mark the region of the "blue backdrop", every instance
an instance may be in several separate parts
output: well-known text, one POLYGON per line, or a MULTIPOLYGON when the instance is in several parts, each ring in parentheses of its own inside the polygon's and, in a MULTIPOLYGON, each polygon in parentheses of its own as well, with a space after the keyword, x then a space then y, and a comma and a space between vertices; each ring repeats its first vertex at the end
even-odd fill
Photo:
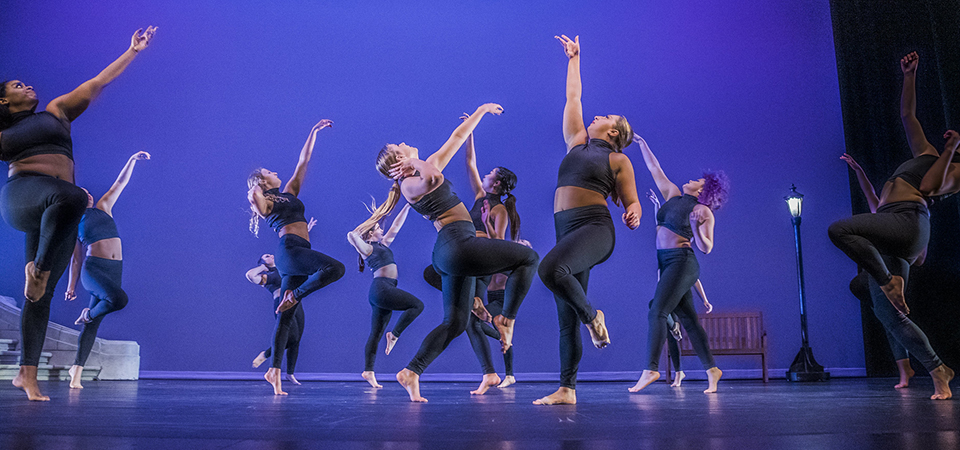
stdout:
MULTIPOLYGON (((110 186, 129 154, 149 150, 154 159, 140 164, 113 212, 124 240, 124 286, 131 298, 129 307, 103 321, 101 337, 140 341, 143 370, 244 370, 270 337, 273 319, 269 293, 243 279, 261 253, 273 252, 278 238, 266 228, 257 239, 247 231, 246 176, 261 164, 288 180, 310 127, 323 117, 335 120, 335 127, 321 131, 301 198, 319 223, 312 233, 313 246, 347 264, 345 278, 304 300, 307 325, 298 372, 361 372, 370 311, 366 298, 371 275, 356 272, 356 255, 343 236, 368 215, 362 205, 372 194, 382 201, 390 184, 373 167, 375 153, 386 143, 406 141, 426 154, 439 146, 459 122, 458 115, 488 101, 504 105, 504 115, 486 117, 475 132, 481 174, 500 164, 515 171, 524 235, 543 256, 553 247, 552 198, 564 146, 561 133, 566 58, 554 34, 581 35, 584 115, 624 114, 652 147, 668 175, 679 185, 708 168, 725 169, 734 185, 730 203, 717 214, 716 249, 700 259, 703 283, 717 311, 762 310, 769 330, 773 368, 787 368, 800 344, 793 232, 783 197, 792 182, 805 194, 804 231, 811 344, 827 368, 863 368, 859 307, 846 288, 856 269, 826 238, 827 224, 850 213, 847 167, 838 158, 844 149, 835 59, 828 2, 803 0, 718 2, 709 1, 507 2, 275 2, 69 2, 7 0, 0 18, 1 75, 33 84, 44 104, 95 75, 125 49, 135 28, 158 25, 156 40, 73 126, 78 182, 99 197, 110 186)), ((646 200, 640 228, 633 232, 618 222, 617 250, 591 277, 590 298, 606 313, 613 344, 605 350, 585 349, 581 372, 642 370, 648 303, 656 286, 655 223, 646 200)), ((425 313, 405 332, 393 355, 378 357, 377 372, 388 373, 401 369, 442 316, 440 295, 420 279, 436 234, 431 224, 413 215, 394 243, 401 274, 400 285, 425 301, 425 313)), ((521 309, 515 338, 517 372, 558 371, 556 314, 553 298, 538 279, 521 309)), ((23 279, 23 235, 4 225, 0 227, 0 294, 21 298, 23 279)), ((479 370, 464 335, 428 371, 474 373, 479 370)), ((63 302, 63 281, 54 302, 52 320, 71 324, 87 301, 63 302)), ((460 155, 444 172, 464 198, 470 195, 460 155)), ((635 164, 640 192, 654 186, 635 145, 625 149, 635 164)), ((718 361, 723 369, 757 368, 756 360, 725 357, 718 361)))

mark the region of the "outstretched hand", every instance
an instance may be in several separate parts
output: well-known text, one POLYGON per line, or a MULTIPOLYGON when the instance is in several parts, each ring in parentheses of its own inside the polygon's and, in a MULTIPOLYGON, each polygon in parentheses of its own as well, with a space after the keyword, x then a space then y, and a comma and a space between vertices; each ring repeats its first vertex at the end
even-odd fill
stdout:
POLYGON ((656 209, 659 209, 661 205, 659 198, 653 189, 649 189, 647 192, 647 196, 649 200, 653 203, 656 209))
POLYGON ((904 74, 911 74, 916 72, 918 64, 919 57, 917 52, 912 52, 901 58, 900 63, 901 69, 904 74))
POLYGON ((713 309, 713 305, 708 301, 705 299, 704 298, 703 302, 706 309, 706 314, 710 314, 711 313, 713 309))
POLYGON ((851 155, 845 153, 839 158, 844 161, 849 165, 852 170, 858 171, 862 170, 860 166, 854 159, 851 155))
POLYGON ((322 119, 312 128, 316 131, 318 131, 328 127, 332 127, 333 125, 333 121, 329 119, 322 119))
POLYGON ((130 157, 130 159, 135 160, 141 161, 142 160, 147 160, 151 159, 151 155, 147 152, 143 151, 139 151, 130 157))
POLYGON ((308 223, 307 224, 307 228, 308 234, 312 229, 315 225, 316 225, 317 221, 314 217, 311 217, 308 223))
POLYGON ((568 58, 572 58, 579 55, 580 47, 578 34, 572 41, 567 35, 554 36, 561 43, 568 58))
POLYGON ((131 39, 130 49, 135 52, 139 52, 147 47, 157 31, 157 27, 153 26, 149 26, 145 31, 142 28, 137 30, 133 35, 131 39))
POLYGON ((481 106, 481 110, 484 112, 496 115, 500 115, 503 111, 503 107, 496 103, 487 103, 481 106))

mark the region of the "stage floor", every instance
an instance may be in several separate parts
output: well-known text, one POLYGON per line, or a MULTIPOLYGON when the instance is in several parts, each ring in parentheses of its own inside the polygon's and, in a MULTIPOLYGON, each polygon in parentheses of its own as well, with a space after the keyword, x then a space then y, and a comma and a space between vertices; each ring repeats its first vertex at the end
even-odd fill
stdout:
POLYGON ((704 395, 705 381, 690 381, 677 390, 659 382, 637 394, 626 392, 631 383, 580 383, 578 406, 533 406, 531 401, 556 389, 553 383, 522 383, 504 390, 492 389, 484 396, 470 396, 474 383, 424 383, 423 393, 430 403, 411 404, 404 390, 394 381, 378 391, 358 382, 305 382, 302 386, 284 385, 290 396, 275 397, 267 382, 151 380, 131 382, 86 382, 83 391, 71 391, 66 382, 42 382, 42 390, 53 399, 48 403, 28 403, 21 392, 11 386, 0 387, 0 449, 119 448, 214 449, 291 449, 312 448, 381 449, 468 448, 491 449, 608 449, 647 448, 689 450, 704 449, 960 449, 960 400, 930 401, 931 381, 917 378, 907 390, 894 390, 894 379, 835 379, 825 383, 797 384, 779 380, 766 384, 756 381, 721 381, 719 394, 704 395))

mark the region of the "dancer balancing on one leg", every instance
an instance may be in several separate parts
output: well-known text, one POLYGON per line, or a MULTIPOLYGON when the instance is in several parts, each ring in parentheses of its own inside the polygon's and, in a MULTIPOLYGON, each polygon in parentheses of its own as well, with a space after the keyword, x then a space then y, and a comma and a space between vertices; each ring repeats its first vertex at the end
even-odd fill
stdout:
POLYGON ((485 276, 500 272, 509 272, 502 314, 493 319, 501 335, 502 350, 507 351, 511 346, 516 315, 535 275, 539 257, 532 249, 510 241, 477 238, 468 210, 452 191, 450 182, 444 178, 442 171, 486 113, 499 114, 503 111, 499 104, 484 104, 457 128, 443 145, 425 161, 418 159, 418 149, 402 143, 398 145, 389 144, 382 149, 377 158, 377 167, 380 172, 396 181, 386 202, 376 210, 370 220, 376 221, 385 216, 393 209, 399 196, 403 195, 414 210, 433 221, 438 233, 432 256, 433 265, 442 278, 444 321, 426 336, 417 354, 404 370, 397 374, 397 379, 407 391, 412 401, 421 402, 427 401, 420 395, 419 377, 430 363, 446 348, 453 339, 464 332, 470 315, 476 276, 485 276))
POLYGON ((25 252, 25 301, 21 314, 21 367, 12 384, 24 390, 30 400, 46 401, 50 398, 42 394, 37 383, 37 370, 49 319, 50 304, 56 285, 67 266, 76 240, 77 226, 87 206, 87 194, 74 184, 74 166, 72 141, 70 136, 71 124, 100 93, 102 89, 122 73, 140 51, 146 48, 156 31, 154 26, 145 31, 137 30, 132 37, 130 47, 116 60, 95 77, 85 82, 73 91, 52 100, 42 112, 34 113, 39 101, 33 87, 19 80, 0 82, 0 160, 8 162, 8 181, 0 190, 0 213, 10 226, 26 233, 25 252))
POLYGON ((368 297, 372 309, 371 328, 365 347, 365 366, 361 375, 373 388, 383 388, 376 380, 374 368, 379 339, 383 336, 393 311, 404 311, 393 329, 385 334, 386 345, 385 354, 389 355, 404 331, 423 312, 423 303, 415 296, 398 288, 398 271, 392 251, 389 247, 397 236, 407 217, 411 205, 407 204, 400 211, 385 234, 378 221, 369 219, 347 234, 347 239, 359 254, 359 268, 361 273, 367 265, 374 274, 368 297))
MULTIPOLYGON (((263 286, 271 293, 274 301, 273 306, 275 322, 279 315, 276 311, 281 299, 281 291, 282 277, 276 267, 274 254, 264 254, 258 261, 258 266, 247 271, 246 277, 251 283, 263 286)), ((286 379, 296 385, 302 385, 295 377, 295 370, 299 352, 299 347, 305 326, 303 308, 296 308, 292 322, 289 326, 290 331, 287 335, 287 341, 285 347, 287 360, 286 373, 286 379)), ((275 332, 271 337, 271 343, 269 347, 257 355, 252 364, 252 368, 257 368, 268 359, 272 358, 275 332)), ((317 223, 312 217, 308 225, 308 231, 317 223)))
POLYGON ((69 301, 76 300, 75 290, 78 278, 91 296, 89 307, 83 309, 75 324, 84 326, 78 338, 78 346, 74 364, 69 370, 71 389, 82 389, 81 380, 83 368, 95 342, 99 326, 106 315, 124 308, 128 302, 128 296, 121 287, 122 265, 122 249, 121 242, 113 216, 112 208, 129 181, 137 161, 150 159, 149 153, 140 151, 130 157, 112 187, 95 203, 92 196, 87 191, 88 201, 87 208, 78 226, 78 240, 71 261, 65 298, 69 301), (83 253, 83 246, 87 247, 86 258, 83 253))
POLYGON ((308 224, 304 216, 304 205, 298 198, 312 154, 318 131, 331 126, 333 121, 323 119, 313 127, 301 151, 298 163, 291 178, 280 192, 281 181, 275 172, 260 168, 253 172, 248 179, 248 198, 253 213, 251 217, 251 230, 255 235, 259 229, 259 218, 263 218, 280 236, 279 248, 275 254, 276 265, 282 277, 281 287, 282 299, 276 310, 278 316, 272 353, 272 365, 265 375, 265 379, 273 386, 275 395, 287 395, 281 390, 280 369, 282 354, 291 334, 300 332, 295 323, 296 310, 302 308, 299 300, 341 278, 345 271, 343 264, 331 257, 311 249, 308 231, 308 224))
POLYGON ((635 134, 634 141, 638 143, 645 163, 665 201, 657 213, 657 257, 660 276, 648 316, 647 369, 643 371, 637 383, 628 391, 637 392, 659 378, 658 365, 661 352, 668 333, 665 320, 673 312, 677 313, 707 374, 708 386, 704 393, 715 393, 722 373, 716 366, 708 344, 706 334, 699 322, 692 298, 691 289, 699 277, 699 265, 691 244, 696 243, 697 248, 705 254, 711 253, 714 245, 714 211, 720 208, 727 199, 729 183, 723 171, 703 173, 702 179, 690 180, 680 188, 667 177, 647 144, 640 136, 635 134))
POLYGON ((595 116, 589 126, 584 127, 581 99, 580 58, 579 37, 573 40, 561 35, 560 40, 569 59, 566 86, 566 103, 563 115, 563 136, 566 143, 567 153, 560 165, 554 200, 554 216, 557 244, 545 257, 539 269, 540 278, 554 294, 558 312, 560 331, 560 387, 556 392, 533 402, 544 405, 576 403, 576 378, 582 351, 580 324, 586 324, 595 347, 602 348, 610 343, 603 312, 594 308, 585 296, 591 268, 607 260, 614 250, 615 230, 606 199, 610 195, 615 204, 624 206, 623 222, 632 230, 638 227, 642 211, 636 189, 633 166, 622 150, 631 143, 632 129, 624 116, 617 115, 595 116))

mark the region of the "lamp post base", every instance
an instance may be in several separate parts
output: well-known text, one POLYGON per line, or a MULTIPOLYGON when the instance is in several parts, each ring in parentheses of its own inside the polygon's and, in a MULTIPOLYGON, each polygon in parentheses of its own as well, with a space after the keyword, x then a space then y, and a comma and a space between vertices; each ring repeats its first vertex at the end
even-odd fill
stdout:
POLYGON ((821 381, 825 381, 829 380, 830 376, 829 372, 825 372, 823 367, 817 363, 812 353, 812 348, 804 346, 800 350, 790 368, 786 373, 786 379, 789 381, 800 382, 821 381))

